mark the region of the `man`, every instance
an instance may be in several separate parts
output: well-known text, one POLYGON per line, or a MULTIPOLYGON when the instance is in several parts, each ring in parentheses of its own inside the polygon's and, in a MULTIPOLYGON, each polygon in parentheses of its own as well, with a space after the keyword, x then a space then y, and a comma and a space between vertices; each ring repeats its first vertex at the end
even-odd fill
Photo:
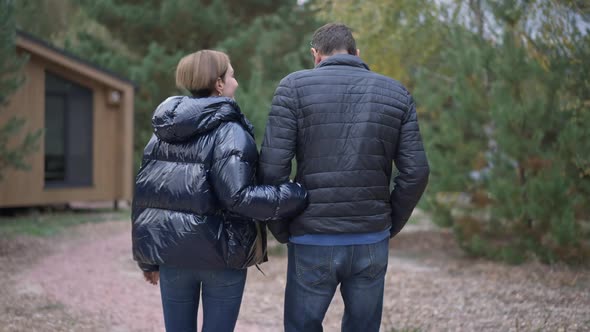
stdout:
POLYGON ((397 81, 372 72, 361 59, 350 29, 343 24, 327 24, 314 32, 311 51, 316 65, 314 69, 292 73, 282 80, 274 95, 259 162, 259 180, 266 184, 279 184, 287 181, 291 172, 291 160, 296 155, 297 167, 296 179, 309 191, 309 206, 300 216, 289 222, 269 224, 269 228, 279 241, 288 243, 288 265, 284 320, 285 331, 322 331, 322 322, 338 284, 345 304, 342 331, 378 331, 381 321, 385 273, 388 261, 389 238, 395 236, 406 223, 423 192, 428 181, 429 167, 420 136, 414 101, 409 92, 397 81), (394 190, 389 192, 393 161, 400 173, 394 180, 394 190))

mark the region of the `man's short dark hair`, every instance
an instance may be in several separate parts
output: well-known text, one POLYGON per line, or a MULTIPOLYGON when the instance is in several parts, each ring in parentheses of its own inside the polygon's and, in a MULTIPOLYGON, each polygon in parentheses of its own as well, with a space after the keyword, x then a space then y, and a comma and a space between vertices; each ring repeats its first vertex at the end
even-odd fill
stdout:
POLYGON ((356 42, 352 35, 352 30, 344 24, 338 23, 330 23, 321 27, 314 32, 312 39, 311 46, 317 50, 321 55, 331 55, 337 51, 345 51, 349 54, 356 55, 356 42))

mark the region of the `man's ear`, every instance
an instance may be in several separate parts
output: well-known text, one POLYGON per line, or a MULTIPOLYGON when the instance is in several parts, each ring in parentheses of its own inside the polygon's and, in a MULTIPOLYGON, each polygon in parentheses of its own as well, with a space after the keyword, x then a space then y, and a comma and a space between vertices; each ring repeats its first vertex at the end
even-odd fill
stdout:
POLYGON ((316 65, 320 63, 322 59, 322 57, 319 53, 315 48, 311 48, 311 53, 314 58, 314 64, 316 65))
POLYGON ((360 49, 356 49, 356 56, 359 57, 360 57, 360 49))

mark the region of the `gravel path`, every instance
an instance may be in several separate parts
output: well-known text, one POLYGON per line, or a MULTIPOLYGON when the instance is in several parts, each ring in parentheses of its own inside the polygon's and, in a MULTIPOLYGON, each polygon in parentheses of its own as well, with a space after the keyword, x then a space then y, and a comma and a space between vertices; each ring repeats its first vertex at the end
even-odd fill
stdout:
MULTIPOLYGON (((590 331, 590 270, 530 263, 516 267, 463 257, 454 244, 449 233, 427 227, 411 226, 393 240, 386 288, 382 331, 590 331)), ((130 224, 121 221, 82 225, 69 230, 67 235, 41 239, 21 238, 0 240, 0 277, 3 281, 0 291, 0 331, 111 331, 118 332, 163 331, 163 322, 158 288, 145 283, 130 256, 130 224)), ((266 276, 251 268, 236 332, 282 331, 283 290, 285 283, 286 260, 283 247, 272 243, 270 262, 261 266, 266 276)), ((337 292, 324 324, 326 331, 338 331, 343 307, 337 292)))

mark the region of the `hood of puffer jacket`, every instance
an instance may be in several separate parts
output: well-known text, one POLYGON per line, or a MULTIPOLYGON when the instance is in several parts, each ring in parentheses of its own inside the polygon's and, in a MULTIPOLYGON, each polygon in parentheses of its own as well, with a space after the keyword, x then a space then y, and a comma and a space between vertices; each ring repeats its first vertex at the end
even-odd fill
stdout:
POLYGON ((241 123, 248 132, 253 136, 253 126, 246 118, 235 101, 231 98, 223 97, 196 98, 185 96, 174 96, 168 98, 158 106, 152 118, 152 125, 156 136, 162 140, 171 143, 179 143, 188 140, 197 135, 200 135, 216 128, 224 122, 228 122, 232 121, 241 123))

